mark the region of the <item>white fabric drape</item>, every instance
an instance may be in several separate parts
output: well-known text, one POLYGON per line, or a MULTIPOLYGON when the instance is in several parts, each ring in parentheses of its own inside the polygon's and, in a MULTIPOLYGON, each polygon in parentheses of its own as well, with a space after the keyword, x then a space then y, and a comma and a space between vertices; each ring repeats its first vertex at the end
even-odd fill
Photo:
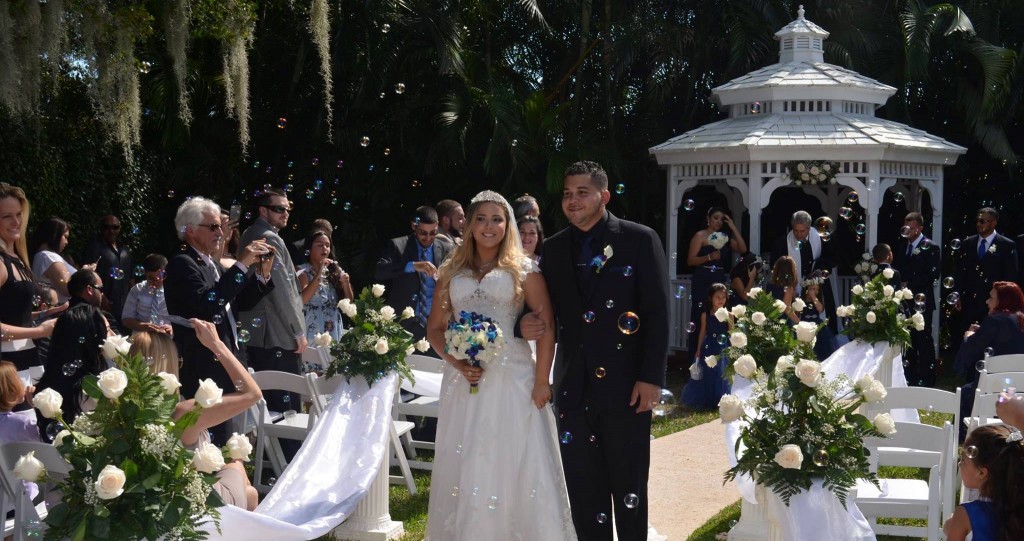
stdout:
POLYGON ((765 490, 770 515, 774 517, 777 527, 781 529, 781 539, 788 541, 874 541, 876 537, 870 525, 853 501, 852 494, 847 500, 847 508, 843 508, 836 496, 822 486, 823 480, 814 480, 810 489, 793 496, 788 508, 781 499, 770 490, 765 490))
POLYGON ((253 539, 272 539, 276 541, 303 541, 324 535, 342 523, 353 511, 370 487, 387 452, 392 402, 397 388, 394 372, 369 389, 362 379, 354 379, 350 385, 343 381, 334 394, 326 412, 309 434, 298 452, 270 492, 253 513, 231 506, 221 508, 220 533, 211 525, 206 527, 211 539, 229 541, 249 541, 253 539))
POLYGON ((443 374, 439 373, 416 370, 412 370, 414 379, 414 383, 402 378, 401 385, 402 390, 423 396, 436 398, 440 397, 441 383, 443 374))

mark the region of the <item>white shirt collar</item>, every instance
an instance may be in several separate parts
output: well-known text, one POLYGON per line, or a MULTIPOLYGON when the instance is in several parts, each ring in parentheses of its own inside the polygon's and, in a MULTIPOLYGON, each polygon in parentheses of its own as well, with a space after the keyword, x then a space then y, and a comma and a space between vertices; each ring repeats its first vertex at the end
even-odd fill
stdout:
POLYGON ((920 244, 925 238, 925 234, 924 236, 923 233, 918 235, 916 239, 914 241, 910 242, 910 246, 912 250, 916 250, 920 244))
POLYGON ((987 244, 991 244, 991 242, 997 234, 997 233, 994 229, 988 236, 980 237, 980 238, 985 240, 987 244))

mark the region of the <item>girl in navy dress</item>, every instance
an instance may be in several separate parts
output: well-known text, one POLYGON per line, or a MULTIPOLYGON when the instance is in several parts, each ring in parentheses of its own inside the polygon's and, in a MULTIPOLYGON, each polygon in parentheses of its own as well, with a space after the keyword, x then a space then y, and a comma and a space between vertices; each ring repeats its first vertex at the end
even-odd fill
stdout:
POLYGON ((968 534, 972 532, 974 541, 1007 541, 1024 539, 1024 442, 1018 429, 1005 425, 996 424, 982 426, 972 431, 961 449, 960 466, 963 483, 966 488, 979 489, 981 499, 959 505, 943 527, 947 541, 964 541, 968 534))
MULTIPOLYGON (((810 276, 803 281, 802 299, 805 305, 800 314, 801 321, 811 322, 817 325, 827 321, 824 306, 820 299, 820 289, 824 279, 819 271, 813 271, 810 276)), ((836 338, 828 326, 821 326, 816 336, 814 351, 818 361, 823 361, 838 349, 836 338)))
POLYGON ((781 256, 776 261, 773 267, 769 283, 765 286, 765 290, 771 294, 775 299, 783 301, 786 305, 785 314, 787 318, 787 323, 791 326, 800 321, 799 314, 791 308, 795 296, 798 279, 795 261, 790 256, 781 256))
POLYGON ((717 408, 720 398, 730 392, 730 384, 724 378, 724 367, 726 360, 720 355, 727 341, 732 321, 727 317, 725 322, 719 321, 714 312, 725 308, 728 296, 726 285, 719 283, 710 285, 708 300, 705 304, 708 308, 700 316, 700 328, 697 340, 697 351, 691 371, 691 379, 684 387, 681 394, 681 401, 687 406, 693 409, 704 410, 717 408), (714 357, 713 367, 709 366, 707 361, 708 357, 714 357))

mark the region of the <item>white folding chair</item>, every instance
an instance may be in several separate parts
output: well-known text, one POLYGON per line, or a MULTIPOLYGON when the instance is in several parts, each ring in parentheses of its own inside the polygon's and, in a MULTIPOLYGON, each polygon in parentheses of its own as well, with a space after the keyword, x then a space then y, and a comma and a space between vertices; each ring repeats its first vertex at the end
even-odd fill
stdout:
POLYGON ((916 479, 880 479, 881 490, 865 480, 858 481, 856 502, 859 508, 870 521, 876 534, 910 537, 925 537, 930 541, 937 541, 940 537, 943 471, 954 454, 955 442, 952 437, 951 423, 946 422, 942 428, 924 424, 896 422, 897 432, 888 438, 865 438, 865 444, 871 453, 871 466, 874 472, 880 466, 914 466, 921 459, 908 453, 895 453, 883 455, 877 452, 881 446, 912 448, 941 454, 939 463, 928 468, 929 476, 927 481, 916 479), (877 524, 877 517, 912 518, 927 519, 926 527, 877 524))
POLYGON ((986 369, 980 372, 976 388, 979 392, 986 393, 999 393, 1004 389, 1010 387, 1015 387, 1024 391, 1024 371, 991 372, 986 369))
MULTIPOLYGON (((268 457, 275 475, 280 476, 288 462, 287 458, 280 444, 281 439, 304 441, 313 425, 315 419, 312 415, 298 411, 292 412, 273 412, 269 410, 266 401, 262 399, 257 403, 255 411, 257 443, 255 452, 253 486, 262 491, 268 491, 272 485, 263 482, 263 471, 265 463, 264 454, 268 457)), ((257 371, 251 375, 262 391, 283 391, 308 396, 309 386, 305 377, 295 374, 277 371, 257 371)), ((302 400, 293 406, 301 409, 302 400)))
MULTIPOLYGON (((4 523, 4 538, 12 534, 14 541, 22 541, 32 534, 29 530, 33 528, 41 533, 45 528, 44 520, 48 513, 46 498, 37 505, 33 505, 22 481, 15 477, 13 471, 18 460, 27 453, 34 451, 35 458, 42 462, 49 477, 66 476, 72 468, 52 445, 39 442, 12 442, 0 446, 0 483, 2 487, 0 494, 0 509, 6 509, 5 499, 10 498, 14 505, 14 519, 4 523)), ((47 482, 36 483, 45 497, 47 482)))
MULTIPOLYGON (((390 444, 389 461, 389 466, 398 466, 402 475, 389 475, 390 484, 405 484, 411 494, 416 494, 417 490, 406 451, 402 441, 402 436, 407 436, 414 426, 414 422, 398 421, 393 419, 390 424, 389 437, 390 444)), ((307 377, 310 393, 315 415, 319 417, 325 413, 332 396, 344 378, 338 375, 328 378, 307 377)), ((395 388, 395 403, 400 402, 398 387, 395 388)))
POLYGON ((1020 371, 1024 370, 1024 354, 1010 354, 987 357, 984 360, 984 370, 990 373, 994 373, 1020 371))
MULTIPOLYGON (((407 402, 396 401, 393 406, 393 417, 398 421, 406 421, 411 417, 430 417, 436 419, 439 415, 439 397, 429 396, 419 396, 407 402)), ((432 470, 433 462, 415 460, 418 449, 434 451, 435 447, 435 441, 413 439, 411 431, 403 441, 410 457, 409 466, 416 469, 432 470)), ((439 374, 443 373, 445 361, 437 358, 423 355, 410 355, 406 357, 406 361, 414 371, 429 374, 439 374)))

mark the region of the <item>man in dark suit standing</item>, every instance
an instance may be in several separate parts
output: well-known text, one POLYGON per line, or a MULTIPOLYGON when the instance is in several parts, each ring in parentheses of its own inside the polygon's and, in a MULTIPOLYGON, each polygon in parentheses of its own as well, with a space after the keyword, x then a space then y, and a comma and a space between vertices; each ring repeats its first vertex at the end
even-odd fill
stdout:
POLYGON ((812 225, 811 215, 805 211, 796 211, 791 218, 791 227, 788 233, 777 238, 773 245, 769 267, 770 269, 781 256, 787 255, 793 258, 797 265, 797 295, 802 293, 802 280, 816 270, 828 273, 820 287, 820 297, 824 305, 829 327, 834 333, 838 333, 835 298, 833 292, 830 276, 834 263, 831 250, 826 241, 812 225))
POLYGON ((962 313, 959 332, 955 333, 954 337, 961 337, 969 325, 979 323, 988 313, 987 301, 993 283, 997 281, 1017 281, 1018 275, 1016 245, 1014 241, 996 232, 999 216, 994 208, 986 207, 977 211, 976 226, 977 234, 969 237, 962 243, 962 257, 957 267, 954 287, 960 296, 955 308, 962 313))
MULTIPOLYGON (((583 161, 572 165, 566 170, 561 208, 572 225, 544 241, 542 270, 552 298, 558 329, 555 394, 563 463, 576 531, 581 540, 612 541, 612 521, 594 520, 600 515, 614 516, 618 540, 638 541, 647 539, 651 411, 660 399, 660 390, 665 384, 669 326, 668 281, 666 256, 659 237, 651 228, 614 217, 605 207, 610 198, 607 175, 598 163, 583 161)), ((526 318, 523 333, 528 335, 526 318)))
POLYGON ((933 387, 935 383, 936 352, 932 334, 932 319, 936 304, 934 289, 934 282, 939 278, 941 249, 923 234, 924 218, 920 212, 909 212, 905 218, 900 240, 895 247, 893 265, 900 273, 903 282, 902 286, 911 290, 916 298, 905 302, 915 313, 920 308, 926 325, 922 331, 911 330, 911 347, 904 353, 906 377, 909 384, 915 386, 933 387), (919 308, 917 301, 922 295, 924 299, 924 306, 919 308))
MULTIPOLYGON (((215 324, 222 341, 234 352, 238 351, 235 320, 231 310, 231 304, 238 304, 240 310, 252 305, 261 297, 273 288, 273 282, 265 282, 274 257, 267 257, 260 266, 263 280, 257 279, 256 273, 248 273, 249 267, 260 263, 261 256, 271 256, 271 250, 263 240, 257 240, 243 247, 238 254, 238 263, 225 270, 210 255, 223 239, 220 207, 206 198, 194 197, 179 206, 175 219, 175 225, 180 239, 186 243, 185 251, 173 257, 167 265, 164 292, 173 330, 173 337, 182 359, 180 371, 181 393, 185 398, 193 398, 200 380, 210 378, 221 388, 230 393, 235 384, 210 350, 201 344, 188 320, 195 317, 215 324)), ((219 445, 225 444, 230 432, 228 422, 210 429, 213 442, 219 445)))
POLYGON ((388 304, 400 312, 406 305, 415 309, 415 317, 404 320, 400 323, 417 339, 424 338, 426 321, 432 305, 437 270, 453 250, 453 245, 440 239, 438 235, 438 214, 431 206, 418 207, 411 222, 412 234, 391 239, 383 246, 375 267, 375 279, 385 285, 385 293, 388 304))
POLYGON ((902 278, 900 272, 892 266, 893 252, 890 246, 884 243, 879 243, 874 246, 872 250, 872 261, 878 266, 872 277, 873 278, 879 274, 882 274, 886 269, 890 269, 894 272, 891 278, 886 279, 887 284, 898 290, 902 287, 902 278))

